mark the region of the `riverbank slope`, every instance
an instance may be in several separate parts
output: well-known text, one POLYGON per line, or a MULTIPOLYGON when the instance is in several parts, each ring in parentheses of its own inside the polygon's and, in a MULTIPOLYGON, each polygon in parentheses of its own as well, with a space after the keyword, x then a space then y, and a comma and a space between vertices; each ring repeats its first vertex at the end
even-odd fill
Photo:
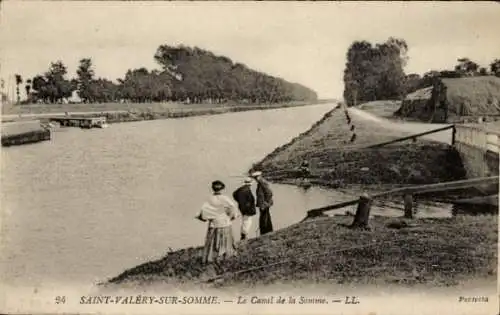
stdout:
POLYGON ((347 119, 345 112, 339 107, 329 112, 308 130, 282 146, 277 148, 253 166, 251 170, 261 169, 266 177, 273 182, 295 184, 300 177, 299 168, 303 161, 308 161, 310 173, 307 177, 312 184, 334 188, 354 189, 368 191, 378 191, 406 185, 435 183, 463 179, 465 172, 458 153, 453 147, 446 143, 420 138, 374 148, 367 148, 371 145, 393 140, 416 133, 407 128, 403 130, 389 128, 375 119, 368 119, 352 112, 347 119))
POLYGON ((189 289, 193 288, 248 287, 290 282, 301 283, 328 283, 332 285, 356 284, 357 289, 367 285, 406 285, 453 286, 472 279, 495 280, 497 267, 497 216, 486 215, 477 217, 461 216, 451 218, 417 219, 404 228, 398 218, 373 217, 370 223, 373 231, 354 230, 345 227, 353 221, 351 216, 322 217, 308 220, 273 233, 239 244, 238 255, 216 265, 203 265, 201 261, 202 247, 188 248, 172 252, 163 258, 127 270, 105 284, 102 288, 132 288, 154 286, 189 289))
MULTIPOLYGON (((348 211, 345 215, 313 218, 272 233, 238 244, 238 255, 216 264, 206 265, 201 264, 202 247, 192 247, 173 252, 161 259, 132 268, 109 280, 103 287, 140 288, 155 286, 174 288, 227 287, 252 287, 280 283, 326 283, 330 285, 392 285, 453 286, 472 279, 495 280, 497 267, 497 215, 468 216, 464 215, 441 218, 419 218, 409 221, 398 218, 374 216, 370 219, 371 230, 359 230, 347 228, 354 218, 348 211)), ((464 177, 456 152, 447 144, 427 140, 375 149, 364 149, 365 145, 399 138, 405 133, 383 128, 373 121, 352 119, 349 124, 342 109, 333 109, 307 131, 273 152, 252 168, 264 170, 266 177, 277 182, 293 182, 297 176, 296 167, 305 159, 311 162, 312 175, 310 179, 312 183, 332 187, 373 191, 392 185, 434 182, 464 177), (352 143, 352 123, 356 126, 357 140, 352 143)))

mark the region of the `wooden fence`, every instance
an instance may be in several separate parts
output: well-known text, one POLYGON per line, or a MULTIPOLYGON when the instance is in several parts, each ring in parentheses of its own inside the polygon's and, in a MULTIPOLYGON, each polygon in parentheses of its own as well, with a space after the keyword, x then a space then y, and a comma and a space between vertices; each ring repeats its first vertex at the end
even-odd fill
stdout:
MULTIPOLYGON (((444 131, 444 130, 453 129, 452 139, 452 143, 454 142, 455 132, 455 125, 449 125, 444 127, 439 128, 407 136, 384 142, 369 145, 351 146, 347 148, 343 148, 342 151, 346 152, 348 151, 352 151, 366 149, 377 148, 396 143, 410 140, 414 140, 420 137, 427 135, 444 131)), ((265 174, 267 175, 278 176, 282 174, 286 174, 292 172, 297 172, 300 170, 298 169, 287 169, 275 170, 270 173, 265 174)), ((348 161, 343 160, 336 162, 336 164, 341 163, 355 163, 348 161)))
POLYGON ((469 125, 456 125, 455 140, 456 142, 465 144, 485 151, 490 151, 499 154, 499 144, 498 139, 500 135, 499 131, 492 130, 481 126, 469 125))
POLYGON ((322 215, 327 211, 334 210, 357 204, 364 198, 374 199, 390 195, 397 195, 410 196, 424 193, 433 192, 453 190, 463 188, 476 187, 474 186, 481 185, 496 184, 499 180, 499 176, 491 176, 493 177, 476 178, 449 182, 445 182, 433 184, 420 185, 398 188, 391 190, 351 200, 328 206, 309 210, 307 213, 307 217, 314 217, 322 215))
MULTIPOLYGON (((403 137, 385 142, 375 144, 367 146, 366 148, 375 148, 380 147, 391 144, 404 141, 416 139, 423 136, 439 132, 450 129, 454 129, 455 127, 454 125, 451 125, 435 129, 420 133, 416 134, 408 135, 410 136, 403 137)), ((452 140, 452 144, 453 142, 455 140, 452 140)))

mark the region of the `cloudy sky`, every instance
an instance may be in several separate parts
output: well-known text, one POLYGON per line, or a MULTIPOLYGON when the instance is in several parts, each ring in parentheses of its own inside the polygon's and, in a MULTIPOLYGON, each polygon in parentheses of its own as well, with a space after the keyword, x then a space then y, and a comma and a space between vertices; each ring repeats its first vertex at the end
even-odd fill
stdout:
POLYGON ((0 37, 1 75, 5 79, 17 72, 26 78, 45 71, 51 61, 61 60, 68 66, 70 74, 74 75, 78 60, 85 57, 92 57, 97 75, 113 79, 122 77, 127 69, 143 66, 151 69, 157 67, 152 57, 160 44, 183 44, 207 49, 264 72, 307 85, 317 91, 321 97, 340 97, 343 90, 342 76, 345 63, 345 54, 352 41, 364 39, 374 43, 384 41, 390 36, 404 38, 409 45, 409 62, 405 72, 423 73, 432 69, 453 68, 457 58, 466 56, 484 66, 500 56, 500 5, 493 2, 420 2, 416 3, 366 2, 189 2, 53 1, 1 1, 0 37))

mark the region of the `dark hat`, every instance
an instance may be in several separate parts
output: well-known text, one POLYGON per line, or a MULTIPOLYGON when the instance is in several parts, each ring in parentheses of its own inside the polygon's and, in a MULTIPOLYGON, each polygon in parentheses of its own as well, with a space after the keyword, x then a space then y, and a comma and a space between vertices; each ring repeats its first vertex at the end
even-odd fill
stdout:
POLYGON ((225 184, 221 181, 217 180, 215 181, 213 181, 211 187, 212 185, 212 189, 215 193, 216 192, 223 190, 225 188, 225 184))

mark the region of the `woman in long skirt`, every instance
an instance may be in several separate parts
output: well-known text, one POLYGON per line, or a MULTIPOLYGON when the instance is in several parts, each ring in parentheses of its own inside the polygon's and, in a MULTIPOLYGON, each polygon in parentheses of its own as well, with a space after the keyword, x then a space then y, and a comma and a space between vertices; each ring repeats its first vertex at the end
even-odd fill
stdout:
POLYGON ((203 204, 197 218, 202 221, 209 221, 205 242, 202 259, 205 264, 219 259, 223 259, 230 256, 235 255, 235 244, 232 232, 232 221, 238 217, 237 205, 228 197, 221 193, 225 186, 221 181, 213 181, 212 188, 213 193, 209 200, 203 204))

